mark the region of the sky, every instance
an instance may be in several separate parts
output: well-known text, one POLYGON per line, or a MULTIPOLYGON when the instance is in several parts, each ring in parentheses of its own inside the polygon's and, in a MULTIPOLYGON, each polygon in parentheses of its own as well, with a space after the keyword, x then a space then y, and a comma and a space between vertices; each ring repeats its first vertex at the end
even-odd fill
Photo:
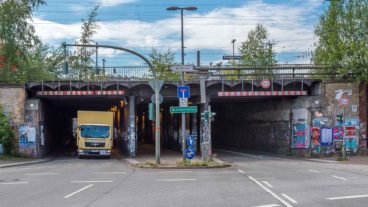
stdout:
MULTIPOLYGON (((232 55, 232 42, 234 38, 235 55, 239 54, 238 49, 242 42, 246 40, 248 32, 253 29, 258 23, 263 25, 269 30, 269 40, 275 43, 274 48, 277 54, 277 59, 279 64, 289 63, 308 64, 317 39, 314 35, 314 29, 319 20, 320 15, 326 10, 328 6, 325 0, 82 0, 46 0, 47 4, 39 7, 34 13, 32 24, 35 26, 36 32, 43 42, 55 47, 60 46, 62 42, 75 43, 80 37, 82 24, 81 19, 85 19, 95 5, 100 4, 97 17, 99 28, 92 39, 99 44, 111 45, 130 49, 148 57, 154 48, 162 52, 170 50, 175 53, 175 61, 181 64, 181 40, 180 11, 167 11, 166 7, 173 6, 183 7, 195 6, 199 9, 195 11, 184 11, 184 30, 185 64, 195 64, 197 51, 201 52, 201 64, 205 65, 226 62, 223 58, 224 55, 232 55)), ((140 59, 124 52, 110 49, 99 49, 98 61, 101 65, 102 59, 106 59, 106 66, 119 66, 144 65, 140 59)))

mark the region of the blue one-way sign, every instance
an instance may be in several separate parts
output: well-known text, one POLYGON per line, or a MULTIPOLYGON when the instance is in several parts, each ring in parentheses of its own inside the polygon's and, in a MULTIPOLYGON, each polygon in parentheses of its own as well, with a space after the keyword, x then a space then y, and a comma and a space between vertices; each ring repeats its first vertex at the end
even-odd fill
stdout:
POLYGON ((177 91, 178 98, 189 98, 190 96, 190 90, 189 86, 178 86, 177 91))

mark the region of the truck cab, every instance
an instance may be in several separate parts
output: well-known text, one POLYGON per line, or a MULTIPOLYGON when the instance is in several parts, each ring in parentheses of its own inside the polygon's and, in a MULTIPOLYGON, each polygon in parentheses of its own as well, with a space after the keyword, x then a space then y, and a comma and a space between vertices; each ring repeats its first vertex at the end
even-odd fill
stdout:
POLYGON ((78 157, 81 158, 85 156, 102 156, 111 157, 111 151, 113 144, 113 112, 83 111, 78 111, 78 117, 77 135, 78 157))

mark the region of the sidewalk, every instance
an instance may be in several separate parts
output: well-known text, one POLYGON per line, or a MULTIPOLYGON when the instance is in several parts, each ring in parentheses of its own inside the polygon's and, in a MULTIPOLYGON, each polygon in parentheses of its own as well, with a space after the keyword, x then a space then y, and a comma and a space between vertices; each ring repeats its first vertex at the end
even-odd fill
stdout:
POLYGON ((40 159, 22 158, 8 158, 2 159, 1 157, 0 162, 0 168, 4 168, 17 166, 33 164, 45 162, 52 160, 49 158, 44 159, 40 159))
POLYGON ((335 163, 344 164, 355 164, 364 165, 368 165, 368 156, 365 156, 358 155, 354 156, 347 156, 348 160, 346 161, 337 161, 337 157, 332 157, 314 158, 304 158, 305 160, 321 162, 335 163))

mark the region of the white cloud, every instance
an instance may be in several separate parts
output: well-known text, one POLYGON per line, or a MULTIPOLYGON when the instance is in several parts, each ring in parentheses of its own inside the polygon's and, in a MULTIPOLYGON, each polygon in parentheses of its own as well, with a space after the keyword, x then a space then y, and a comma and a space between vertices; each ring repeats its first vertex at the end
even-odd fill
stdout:
MULTIPOLYGON (((184 19, 184 29, 186 51, 193 50, 220 50, 230 55, 232 51, 231 39, 236 39, 236 47, 239 47, 240 43, 245 40, 248 33, 258 23, 265 25, 269 30, 271 40, 274 40, 276 44, 275 48, 277 52, 303 52, 313 48, 314 39, 314 35, 313 31, 315 22, 310 20, 310 15, 316 15, 315 9, 322 4, 322 0, 311 0, 306 3, 294 4, 268 4, 258 1, 245 4, 237 8, 219 8, 203 14, 186 11, 184 19)), ((128 48, 137 48, 141 50, 149 51, 153 48, 170 48, 176 53, 180 47, 180 15, 179 14, 173 18, 160 20, 155 22, 147 22, 135 20, 125 20, 105 22, 99 22, 100 27, 94 39, 101 44, 111 44, 128 48)), ((68 24, 61 24, 45 20, 35 18, 36 31, 43 41, 48 42, 54 42, 78 38, 80 34, 80 23, 68 24)), ((104 5, 112 5, 115 3, 127 3, 135 1, 133 0, 103 0, 104 5)), ((115 55, 112 53, 106 55, 115 55)))
POLYGON ((97 2, 101 3, 101 6, 110 7, 119 5, 124 4, 133 3, 137 1, 138 0, 101 0, 97 2))

